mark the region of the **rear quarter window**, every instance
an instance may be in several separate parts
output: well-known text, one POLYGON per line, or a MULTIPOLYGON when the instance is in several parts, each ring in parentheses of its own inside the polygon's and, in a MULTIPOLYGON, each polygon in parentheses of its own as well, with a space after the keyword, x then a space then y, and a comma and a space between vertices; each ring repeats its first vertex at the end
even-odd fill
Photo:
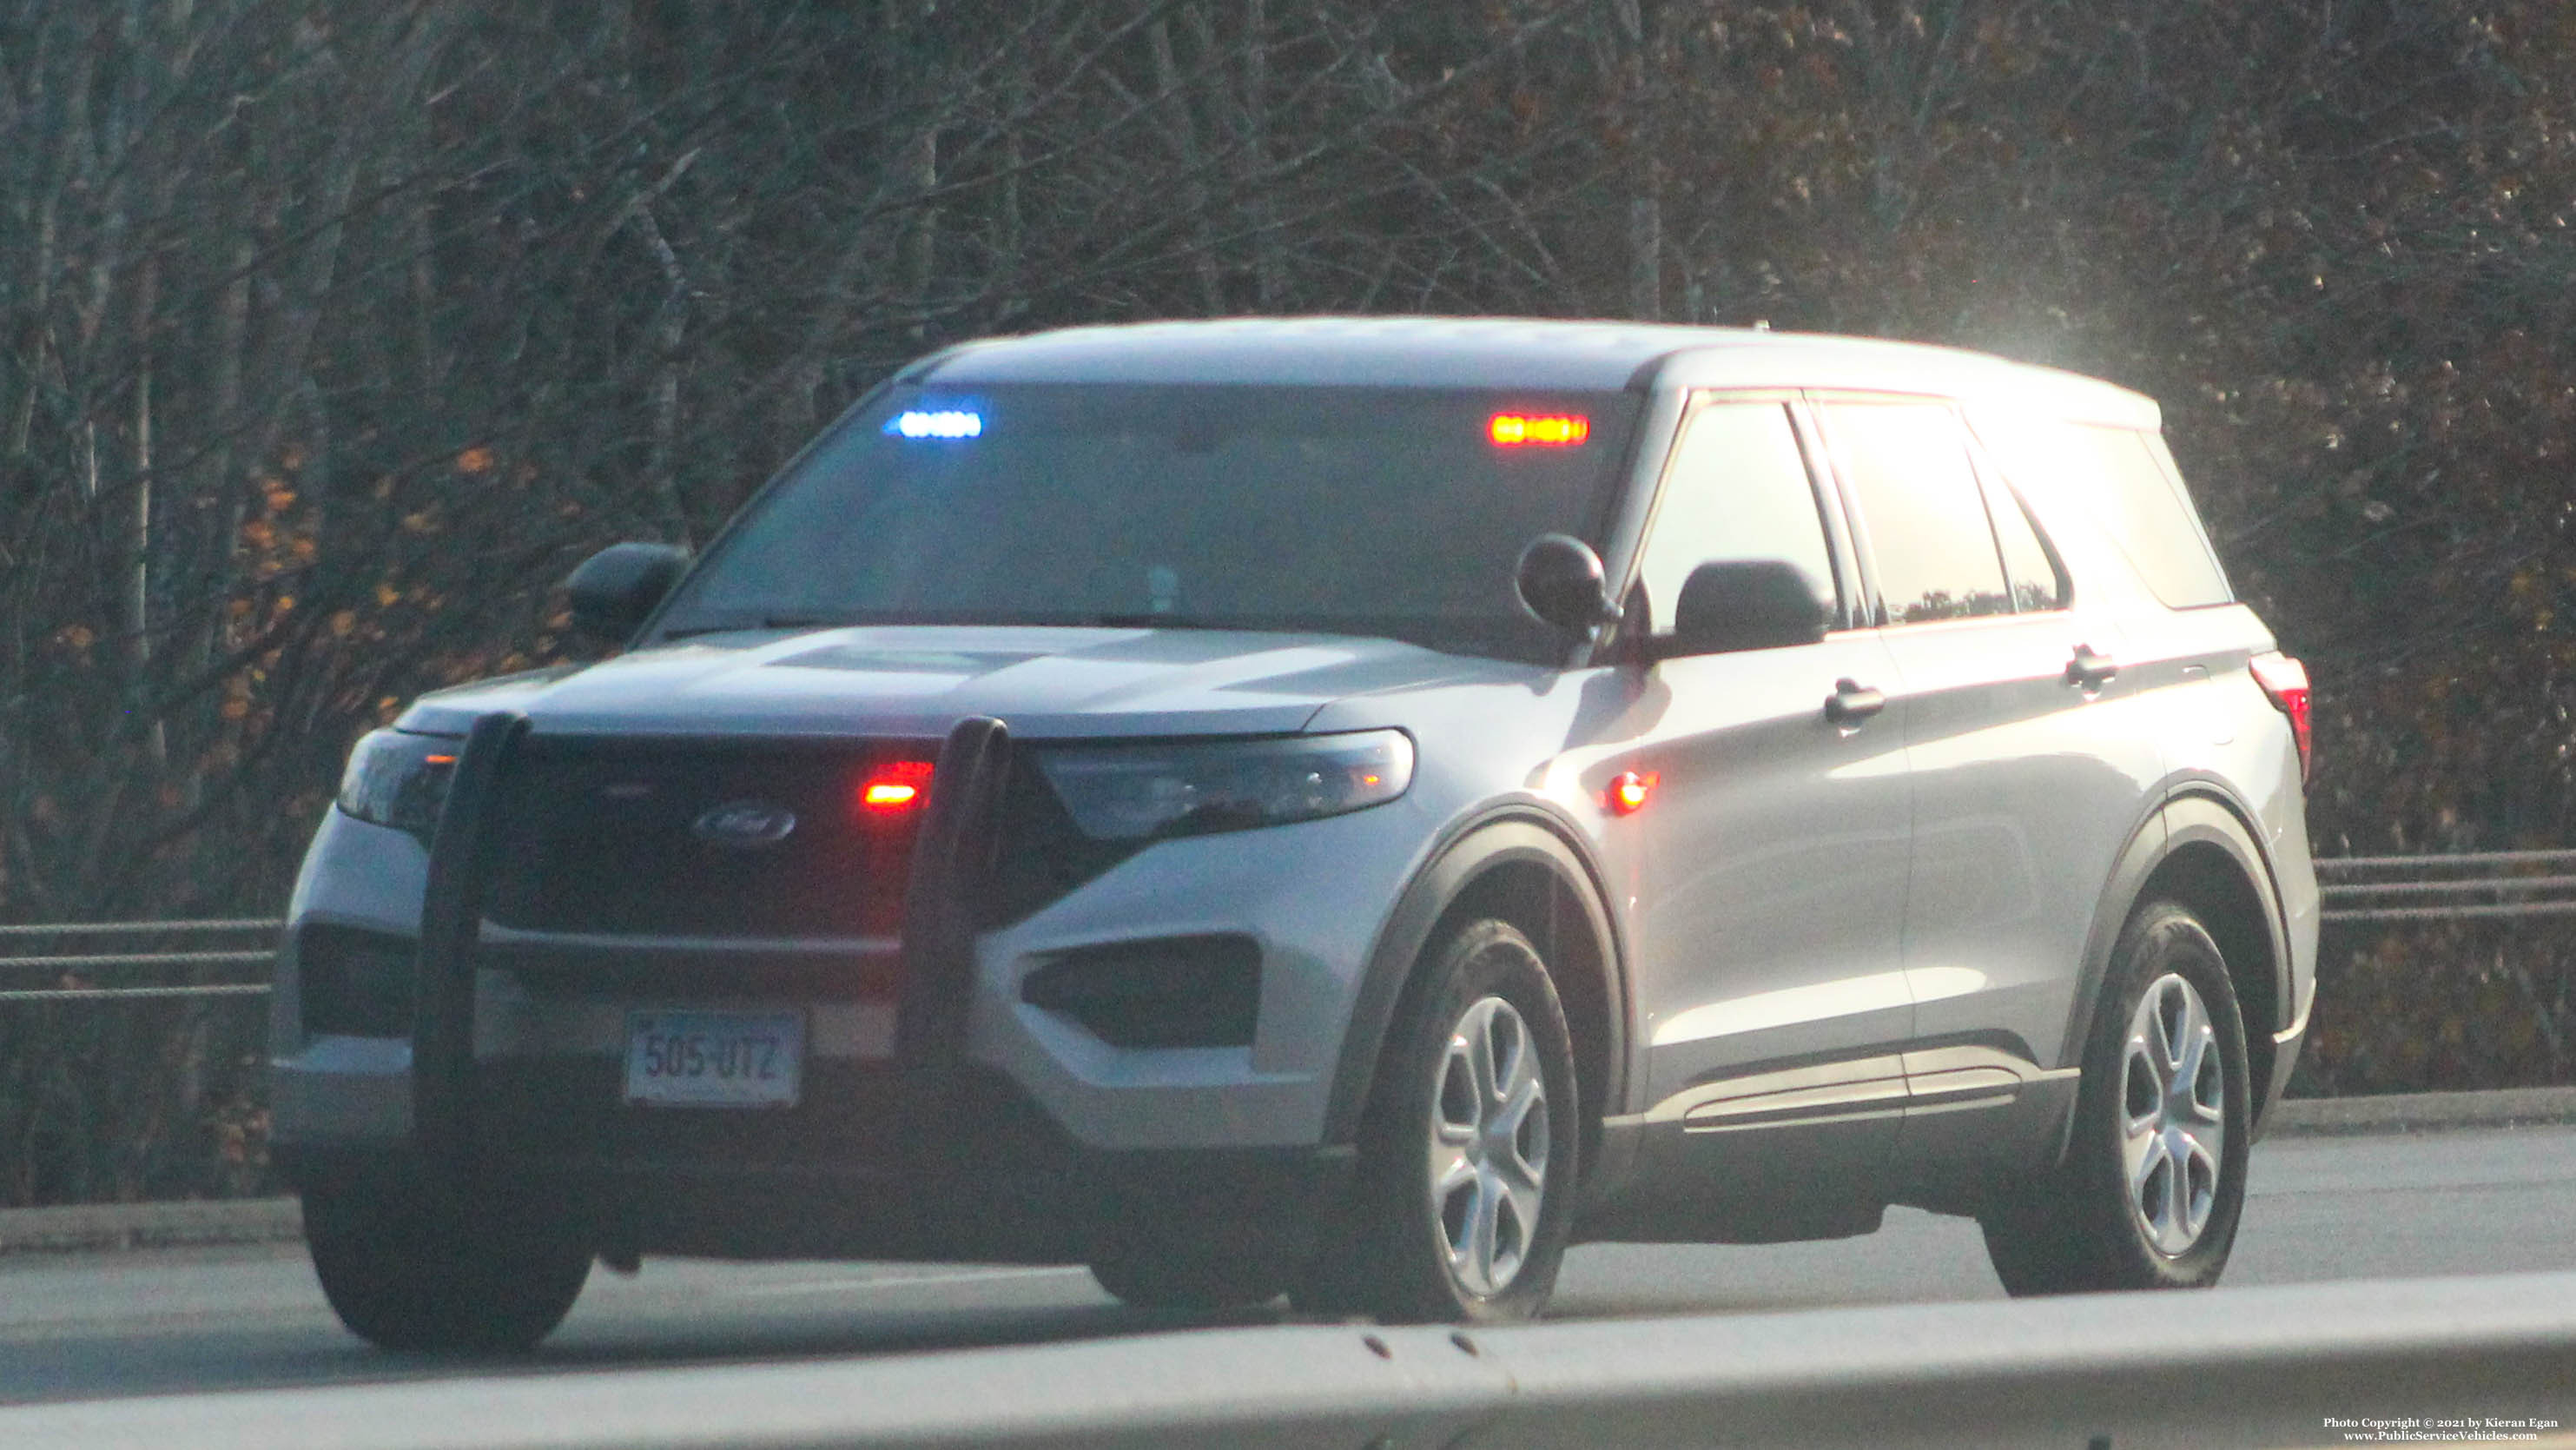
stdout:
POLYGON ((2172 609, 2228 604, 2235 598, 2161 438, 2141 430, 2049 420, 1998 421, 1981 417, 1977 431, 2001 470, 2017 487, 2044 490, 2056 497, 2082 502, 2161 602, 2172 609))

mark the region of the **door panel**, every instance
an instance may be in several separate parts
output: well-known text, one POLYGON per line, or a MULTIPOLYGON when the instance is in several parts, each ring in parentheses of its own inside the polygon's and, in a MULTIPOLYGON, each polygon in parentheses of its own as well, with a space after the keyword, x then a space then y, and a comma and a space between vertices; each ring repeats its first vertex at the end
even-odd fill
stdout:
POLYGON ((1914 1014, 1900 949, 1911 827, 1904 750, 1905 702, 1893 700, 1876 716, 1845 726, 1827 720, 1824 705, 1843 679, 1886 692, 1895 672, 1877 632, 1860 630, 1810 646, 1664 662, 1656 672, 1671 701, 1660 727, 1638 742, 1636 767, 1659 775, 1657 796, 1634 820, 1636 849, 1630 860, 1642 1031, 1649 1045, 1649 1103, 1671 1103, 1686 1090, 1730 1073, 1890 1047, 1907 1039, 1914 1014))
POLYGON ((1663 659, 1648 670, 1640 703, 1621 723, 1630 738, 1599 767, 1653 775, 1657 787, 1644 809, 1604 830, 1605 859, 1630 924, 1649 1131, 1640 1158, 1640 1213, 1624 1231, 1726 1237, 1860 1223, 1886 1173, 1905 1096, 1901 1052, 1914 1016, 1901 951, 1911 823, 1904 749, 1905 705, 1894 693, 1894 665, 1875 630, 1853 628, 1858 574, 1830 487, 1821 485, 1784 398, 1701 397, 1685 420, 1640 557, 1636 596, 1661 651, 1681 584, 1699 564, 1725 560, 1784 560, 1800 568, 1836 631, 1813 644, 1663 659))
POLYGON ((1986 1040, 2043 1067, 2065 1066, 2067 1026, 2094 904, 2162 774, 2157 713, 2129 680, 2116 676, 2091 690, 2066 674, 2080 647, 2116 662, 2123 642, 2108 621, 2069 611, 1887 634, 1909 700, 1908 735, 1916 824, 1904 951, 1922 1042, 1986 1040))
MULTIPOLYGON (((1658 778, 1655 801, 1612 837, 1627 842, 1649 1102, 1679 1114, 1675 1096, 1730 1072, 1902 1044, 1912 1015, 1900 955, 1909 820, 1903 759, 1904 709, 1865 692, 1889 693, 1892 664, 1874 631, 1840 628, 1816 644, 1663 659, 1648 677, 1657 707, 1627 766, 1658 778)), ((1639 558, 1637 592, 1652 642, 1669 638, 1681 583, 1703 563, 1778 559, 1798 567, 1834 626, 1852 624, 1858 572, 1843 531, 1826 525, 1841 510, 1794 425, 1786 397, 1702 394, 1686 414, 1639 558)))
POLYGON ((1659 786, 1645 808, 1606 834, 1618 845, 1605 862, 1629 910, 1648 1112, 1632 1190, 1589 1230, 1618 1238, 1757 1242, 1868 1231, 1889 1179, 1907 1091, 1899 1049, 1912 1032, 1913 1008, 1900 952, 1911 835, 1901 699, 1846 727, 1826 720, 1824 702, 1845 678, 1892 695, 1893 667, 1876 631, 1856 631, 1807 646, 1663 662, 1648 687, 1665 705, 1655 726, 1636 740, 1631 757, 1602 765, 1655 772, 1659 786))

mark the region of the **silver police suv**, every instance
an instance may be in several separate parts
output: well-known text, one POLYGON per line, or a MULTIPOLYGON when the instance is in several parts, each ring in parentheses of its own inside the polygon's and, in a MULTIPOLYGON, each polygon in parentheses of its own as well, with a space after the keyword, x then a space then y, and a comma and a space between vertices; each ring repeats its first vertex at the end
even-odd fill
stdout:
POLYGON ((1081 1263, 1130 1303, 1203 1307, 1290 1294, 1303 1309, 1411 1320, 1502 1320, 1539 1310, 1570 1242, 1762 1242, 1865 1234, 1892 1203, 1972 1216, 2014 1293, 2210 1284, 2231 1252, 2252 1139, 2290 1072, 2310 1014, 2318 914, 2303 813, 2308 679, 2229 589, 2144 398, 2100 382, 1952 350, 1765 332, 1546 321, 1312 319, 1089 328, 968 344, 907 366, 813 442, 695 562, 667 546, 616 545, 573 576, 573 609, 617 656, 433 693, 360 742, 296 886, 274 1004, 274 1149, 303 1194, 320 1283, 348 1326, 383 1346, 523 1347, 560 1322, 595 1261, 630 1270, 644 1254, 1081 1263))

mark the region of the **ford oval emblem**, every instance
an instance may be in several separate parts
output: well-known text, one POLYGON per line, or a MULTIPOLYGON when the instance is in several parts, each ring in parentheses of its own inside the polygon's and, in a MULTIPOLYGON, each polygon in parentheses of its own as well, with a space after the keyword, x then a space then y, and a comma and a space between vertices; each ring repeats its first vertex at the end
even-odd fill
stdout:
POLYGON ((788 809, 755 800, 738 800, 717 805, 700 814, 690 827, 695 836, 712 844, 737 849, 755 849, 773 845, 791 834, 798 820, 788 809))

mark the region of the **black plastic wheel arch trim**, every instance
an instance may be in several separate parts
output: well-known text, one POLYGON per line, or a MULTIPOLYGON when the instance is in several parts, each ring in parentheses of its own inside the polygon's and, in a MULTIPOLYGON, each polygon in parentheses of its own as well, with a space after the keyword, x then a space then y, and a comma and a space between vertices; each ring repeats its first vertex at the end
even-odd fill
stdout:
POLYGON ((1471 882, 1490 868, 1520 859, 1544 866, 1582 902, 1584 921, 1603 967, 1609 1034, 1605 1101, 1582 1106, 1585 1117, 1615 1116, 1625 1103, 1633 1027, 1623 947, 1591 862, 1552 825, 1528 812, 1506 809, 1467 822, 1442 844, 1401 893, 1374 946, 1349 1023, 1328 1098, 1324 1142, 1343 1145, 1355 1141, 1386 1036, 1404 989, 1438 925, 1471 882))
MULTIPOLYGON (((2147 811, 2122 850, 2096 904, 2077 988, 2061 1038, 2058 1067, 2080 1067, 2087 1028, 2110 967, 2111 954, 2130 916, 2143 904, 2146 882, 2177 850, 2196 843, 2216 844, 2231 858, 2259 902, 2270 948, 2278 1017, 2294 1018, 2292 942, 2286 924, 2273 865, 2246 810, 2200 781, 2172 790, 2147 811)), ((2258 1138, 2272 1082, 2248 1084, 2258 1138)), ((2258 1031, 2268 1035, 2287 1023, 2260 1024, 2248 1018, 2244 1025, 2249 1042, 2258 1031)), ((2072 1127, 2071 1117, 2059 1127, 2059 1151, 2072 1127)), ((2285 1066, 2275 1060, 2272 1076, 2281 1077, 2285 1066)))
POLYGON ((528 730, 528 719, 514 712, 494 712, 478 717, 467 734, 431 839, 416 957, 417 980, 412 1041, 413 1147, 431 1173, 459 1183, 469 1169, 474 1138, 471 1121, 475 981, 473 968, 487 872, 489 801, 504 765, 528 730))

